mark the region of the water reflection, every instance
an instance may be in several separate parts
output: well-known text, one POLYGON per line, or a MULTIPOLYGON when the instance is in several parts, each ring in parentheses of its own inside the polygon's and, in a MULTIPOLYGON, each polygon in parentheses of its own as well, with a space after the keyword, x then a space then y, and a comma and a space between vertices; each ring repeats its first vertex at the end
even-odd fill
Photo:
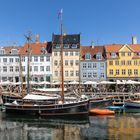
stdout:
POLYGON ((17 116, 1 114, 1 124, 0 129, 1 127, 0 135, 0 139, 3 140, 3 139, 6 140, 12 139, 13 140, 72 140, 70 139, 76 140, 80 140, 82 139, 81 134, 82 129, 89 127, 89 121, 88 117, 86 120, 80 120, 55 119, 50 119, 34 118, 17 116))
POLYGON ((0 140, 53 140, 89 140, 98 139, 105 140, 103 139, 113 140, 117 140, 132 139, 136 140, 140 139, 140 114, 138 113, 129 113, 117 114, 114 116, 90 116, 89 119, 83 120, 78 120, 56 119, 49 119, 35 118, 19 116, 11 116, 0 113, 0 140))

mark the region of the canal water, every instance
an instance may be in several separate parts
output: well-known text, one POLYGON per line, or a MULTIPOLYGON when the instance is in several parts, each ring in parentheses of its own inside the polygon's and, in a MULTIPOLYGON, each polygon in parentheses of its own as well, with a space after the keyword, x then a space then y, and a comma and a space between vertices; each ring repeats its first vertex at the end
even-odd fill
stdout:
POLYGON ((132 109, 133 110, 122 112, 123 113, 118 113, 112 116, 91 116, 85 120, 81 120, 79 117, 78 120, 57 119, 35 118, 28 116, 20 116, 8 115, 3 112, 0 112, 0 140, 140 140, 140 114, 139 112, 132 109))

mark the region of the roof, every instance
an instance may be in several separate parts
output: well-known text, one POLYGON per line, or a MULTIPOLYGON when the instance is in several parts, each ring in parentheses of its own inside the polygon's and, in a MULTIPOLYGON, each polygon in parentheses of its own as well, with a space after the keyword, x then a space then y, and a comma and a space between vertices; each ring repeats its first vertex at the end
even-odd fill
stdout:
MULTIPOLYGON (((46 50, 47 43, 30 43, 29 46, 31 49, 31 53, 34 55, 38 55, 44 52, 42 51, 45 50, 46 50)), ((28 43, 26 43, 23 48, 23 53, 24 55, 28 53, 28 43)))
POLYGON ((104 50, 104 46, 94 46, 92 49, 92 46, 81 46, 80 49, 80 53, 82 58, 85 59, 85 55, 88 53, 92 54, 91 55, 91 60, 95 60, 95 55, 98 53, 102 53, 103 56, 104 50))
MULTIPOLYGON (((4 49, 5 50, 5 54, 3 55, 12 55, 11 52, 12 49, 17 49, 18 51, 18 55, 20 53, 23 47, 21 46, 3 46, 5 47, 0 46, 0 49, 4 49)), ((14 53, 14 55, 15 55, 15 54, 14 53)))
POLYGON ((130 46, 129 47, 133 50, 135 51, 133 52, 140 52, 140 44, 113 44, 111 45, 105 45, 105 51, 108 52, 119 52, 119 51, 123 46, 124 48, 124 45, 130 46))
MULTIPOLYGON (((70 34, 68 35, 64 35, 63 38, 63 44, 79 44, 80 42, 80 34, 70 34)), ((52 38, 52 42, 55 44, 60 44, 60 39, 61 35, 57 35, 53 34, 52 38)))
MULTIPOLYGON (((39 55, 48 53, 52 53, 52 43, 51 42, 47 42, 43 43, 35 42, 37 43, 30 43, 29 45, 31 49, 31 54, 34 55, 39 55)), ((18 50, 18 54, 22 54, 21 53, 25 55, 27 55, 28 51, 28 43, 25 43, 24 46, 14 46, 0 47, 1 48, 5 50, 5 54, 3 55, 11 55, 11 50, 13 49, 17 49, 18 50)))
POLYGON ((110 45, 105 45, 106 57, 107 59, 112 58, 110 59, 115 59, 119 58, 118 52, 119 54, 119 52, 125 45, 129 47, 128 48, 132 50, 132 52, 136 52, 135 53, 132 59, 139 59, 140 58, 137 53, 140 53, 140 44, 114 44, 110 45), (116 53, 116 57, 111 57, 111 53, 113 52, 116 53))

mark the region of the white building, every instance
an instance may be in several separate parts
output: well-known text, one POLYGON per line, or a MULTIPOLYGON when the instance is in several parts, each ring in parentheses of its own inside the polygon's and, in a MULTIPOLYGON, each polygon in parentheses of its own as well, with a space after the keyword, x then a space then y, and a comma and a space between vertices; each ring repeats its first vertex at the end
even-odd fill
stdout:
MULTIPOLYGON (((17 47, 13 46, 9 47, 0 47, 0 80, 1 82, 6 81, 17 82, 21 81, 20 75, 21 73, 20 69, 21 67, 19 66, 22 66, 22 74, 24 78, 24 81, 27 81, 27 77, 28 61, 28 44, 25 44, 24 47, 17 47), (20 65, 20 61, 21 59, 21 63, 20 65), (20 56, 21 53, 21 58, 20 56)), ((43 43, 35 42, 37 43, 33 43, 29 44, 30 52, 30 80, 38 82, 43 81, 50 81, 52 76, 52 64, 51 49, 51 45, 50 47, 49 43, 43 43)))

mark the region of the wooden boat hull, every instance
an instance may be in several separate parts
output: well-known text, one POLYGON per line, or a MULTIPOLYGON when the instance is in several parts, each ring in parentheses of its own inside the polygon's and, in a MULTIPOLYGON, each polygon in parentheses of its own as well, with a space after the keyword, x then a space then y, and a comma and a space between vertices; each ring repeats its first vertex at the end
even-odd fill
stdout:
POLYGON ((89 109, 96 108, 104 108, 108 106, 111 106, 113 104, 113 100, 109 99, 104 100, 102 99, 90 99, 89 102, 89 109))
POLYGON ((138 108, 140 108, 140 102, 130 101, 126 101, 124 104, 125 107, 138 108))
POLYGON ((14 96, 10 95, 12 96, 8 95, 2 95, 3 104, 4 103, 11 103, 16 100, 22 99, 22 97, 16 96, 14 96))
POLYGON ((17 113, 23 114, 36 115, 49 117, 50 116, 66 116, 75 115, 79 115, 83 114, 84 115, 88 115, 88 101, 83 101, 81 102, 72 103, 66 104, 59 104, 43 105, 14 105, 11 103, 9 103, 5 104, 7 114, 8 113, 14 113, 19 114, 17 113))
POLYGON ((92 115, 111 115, 115 114, 115 112, 108 109, 93 109, 88 112, 92 115))

